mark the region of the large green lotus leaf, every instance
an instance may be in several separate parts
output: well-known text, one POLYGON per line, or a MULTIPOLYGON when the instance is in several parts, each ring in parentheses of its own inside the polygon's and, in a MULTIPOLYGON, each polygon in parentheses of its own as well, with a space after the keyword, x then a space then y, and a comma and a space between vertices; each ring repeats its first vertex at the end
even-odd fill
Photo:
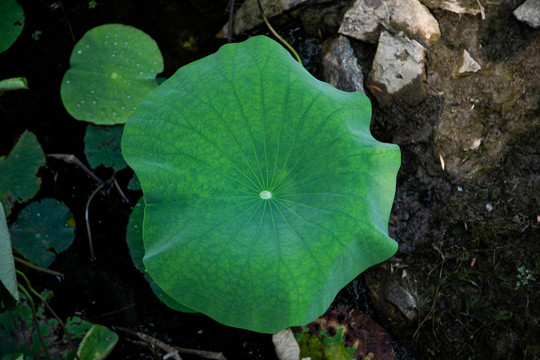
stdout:
POLYGON ((25 19, 23 8, 18 4, 16 0, 0 0, 0 53, 8 49, 16 40, 23 30, 25 19))
POLYGON ((107 125, 124 123, 135 108, 146 96, 153 89, 157 87, 156 75, 163 70, 163 58, 156 43, 149 35, 133 27, 119 24, 107 24, 90 29, 75 46, 70 59, 71 66, 64 76, 61 87, 61 97, 67 111, 76 119, 107 125))
POLYGON ((148 274, 143 262, 144 252, 144 247, 142 229, 144 214, 144 199, 140 198, 136 205, 135 205, 129 218, 126 233, 126 239, 131 257, 135 266, 144 276, 153 291, 158 298, 169 307, 175 310, 185 312, 195 312, 177 302, 163 291, 148 274))
POLYGON ((89 164, 93 169, 99 166, 112 167, 116 172, 123 169, 128 166, 125 162, 121 152, 120 145, 123 129, 123 125, 105 126, 94 125, 90 124, 86 129, 86 132, 84 140, 85 146, 85 154, 89 164))
POLYGON ((47 198, 37 202, 33 202, 21 210, 16 221, 10 229, 12 237, 12 246, 20 253, 33 262, 42 267, 46 267, 50 266, 56 257, 56 254, 66 250, 72 243, 74 239, 74 227, 68 225, 72 216, 68 207, 54 199, 47 198))
POLYGON ((385 260, 395 253, 398 244, 387 235, 388 221, 395 191, 396 175, 401 162, 398 146, 378 142, 370 134, 371 103, 363 94, 342 92, 314 78, 277 43, 261 35, 239 44, 225 45, 216 53, 182 68, 147 97, 137 108, 125 126, 122 144, 123 157, 139 176, 146 202, 143 232, 145 251, 144 264, 158 285, 178 302, 228 325, 266 333, 275 333, 288 326, 306 324, 321 315, 328 307, 339 290, 368 267, 385 260))
POLYGON ((32 198, 38 191, 41 183, 41 179, 37 175, 39 168, 45 165, 45 156, 37 139, 33 133, 25 131, 21 136, 7 157, 0 157, 0 201, 4 206, 7 215, 8 217, 14 204, 26 201, 32 198))
POLYGON ((0 281, 15 300, 19 299, 17 288, 17 282, 15 272, 14 260, 12 252, 11 243, 5 215, 2 204, 0 202, 0 281))

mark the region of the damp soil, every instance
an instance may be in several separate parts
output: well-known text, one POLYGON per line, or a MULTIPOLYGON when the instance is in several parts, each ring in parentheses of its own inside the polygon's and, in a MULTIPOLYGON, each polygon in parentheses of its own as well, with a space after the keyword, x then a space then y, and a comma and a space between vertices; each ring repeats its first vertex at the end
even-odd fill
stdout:
MULTIPOLYGON (((407 278, 418 309, 416 318, 402 323, 389 321, 386 313, 373 305, 365 280, 389 267, 375 266, 350 284, 336 297, 336 303, 354 307, 382 324, 390 334, 397 359, 540 359, 540 284, 540 144, 540 33, 515 20, 511 13, 522 1, 503 1, 484 3, 486 18, 434 10, 443 37, 428 50, 427 75, 428 99, 412 109, 399 104, 380 108, 373 98, 372 132, 377 139, 398 144, 402 152, 402 163, 389 228, 390 235, 400 243, 398 253, 385 264, 399 264, 400 275, 407 278), (465 49, 483 66, 478 73, 461 76, 455 74, 457 59, 465 49), (522 266, 536 278, 525 282, 519 271, 522 266)), ((202 315, 174 312, 159 301, 132 263, 124 238, 128 215, 142 193, 127 190, 128 203, 110 186, 94 197, 89 213, 96 259, 90 260, 85 224, 85 205, 97 185, 81 169, 51 157, 40 173, 43 183, 36 199, 54 197, 69 206, 76 220, 76 239, 69 250, 59 255, 51 267, 65 274, 63 280, 28 272, 36 290, 50 289, 55 293, 51 304, 63 319, 77 314, 90 322, 140 331, 177 346, 223 352, 228 359, 276 359, 270 336, 223 326, 202 315)), ((97 1, 96 9, 89 9, 88 1, 19 0, 26 13, 26 25, 18 41, 1 56, 0 78, 26 76, 31 90, 6 93, 0 97, 0 154, 6 154, 26 128, 36 134, 46 154, 60 153, 73 154, 84 162, 83 143, 86 124, 68 116, 60 99, 60 83, 74 45, 88 29, 106 23, 121 23, 137 27, 157 40, 165 60, 164 78, 173 74, 177 68, 216 51, 226 41, 214 38, 228 18, 227 1, 97 1)), ((283 33, 302 53, 311 72, 317 75, 320 44, 334 34, 327 29, 320 37, 305 34, 300 23, 283 28, 283 33)), ((155 359, 156 353, 121 338, 110 359, 155 359)), ((375 48, 352 42, 364 70, 369 69, 375 48)), ((132 173, 126 169, 114 175, 124 190, 132 173)), ((111 169, 97 168, 96 175, 105 180, 113 176, 111 169)), ((17 206, 8 220, 13 221, 22 206, 17 206)))

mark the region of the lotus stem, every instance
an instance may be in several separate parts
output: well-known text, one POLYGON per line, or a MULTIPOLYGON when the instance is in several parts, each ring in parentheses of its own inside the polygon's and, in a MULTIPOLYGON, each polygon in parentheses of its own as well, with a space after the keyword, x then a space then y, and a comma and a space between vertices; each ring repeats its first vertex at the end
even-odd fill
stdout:
POLYGON ((299 55, 295 49, 285 40, 276 32, 269 22, 264 13, 260 0, 257 0, 258 5, 260 12, 261 15, 265 23, 274 36, 281 42, 285 45, 294 56, 298 62, 303 66, 302 61, 299 55))

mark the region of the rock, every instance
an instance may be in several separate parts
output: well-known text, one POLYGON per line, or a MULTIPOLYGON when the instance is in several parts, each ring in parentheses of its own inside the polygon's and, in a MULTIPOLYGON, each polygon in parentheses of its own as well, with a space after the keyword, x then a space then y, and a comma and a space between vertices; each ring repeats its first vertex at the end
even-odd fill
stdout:
POLYGON ((377 7, 377 1, 372 1, 356 0, 353 5, 344 15, 342 25, 340 26, 339 33, 348 36, 364 41, 376 44, 380 36, 380 32, 379 21, 381 17, 384 18, 388 17, 388 14, 383 12, 387 9, 380 3, 377 7), (375 12, 379 7, 380 9, 377 13, 375 12))
POLYGON ((528 0, 517 8, 513 13, 516 18, 520 21, 524 22, 530 26, 534 28, 540 28, 540 0, 528 0))
POLYGON ((433 9, 440 9, 448 11, 455 13, 460 14, 476 15, 481 14, 481 10, 476 0, 450 0, 446 1, 434 0, 424 0, 423 2, 428 8, 433 9))
POLYGON ((426 44, 440 39, 440 29, 437 21, 425 6, 417 0, 356 0, 353 5, 344 15, 343 21, 339 31, 342 34, 364 41, 374 43, 378 40, 381 27, 394 34, 396 34, 402 31, 410 38, 426 44))
POLYGON ((346 37, 341 35, 336 38, 328 40, 322 44, 322 79, 338 89, 350 92, 359 92, 364 93, 363 82, 363 76, 361 68, 356 58, 353 53, 353 50, 349 41, 346 37))
POLYGON ((279 360, 300 360, 300 348, 295 338, 293 333, 290 328, 288 328, 272 336, 272 341, 274 344, 276 354, 279 360))
POLYGON ((415 105, 423 101, 428 96, 424 82, 426 78, 425 71, 425 48, 416 41, 409 39, 402 34, 394 36, 384 30, 381 34, 377 50, 374 58, 372 67, 367 80, 367 86, 371 93, 374 95, 381 105, 388 105, 395 102, 400 102, 411 105, 415 105))
POLYGON ((478 72, 481 68, 481 66, 470 54, 467 50, 463 50, 463 53, 457 65, 457 69, 456 70, 458 75, 465 75, 469 73, 474 73, 478 72))
POLYGON ((343 15, 343 8, 349 5, 350 0, 335 0, 328 3, 305 7, 292 11, 290 15, 294 18, 300 18, 304 32, 308 36, 320 38, 333 37, 337 33, 341 23, 343 15))
MULTIPOLYGON (((260 13, 257 0, 246 0, 239 9, 235 12, 233 24, 233 33, 235 36, 249 31, 264 23, 260 13)), ((282 14, 285 12, 304 6, 317 4, 332 1, 330 0, 260 0, 265 16, 269 19, 282 14)), ((227 37, 228 35, 228 22, 227 22, 218 36, 227 37)))
POLYGON ((416 292, 412 286, 410 276, 406 271, 404 266, 398 262, 393 264, 385 263, 365 273, 366 282, 369 289, 372 301, 380 316, 391 328, 395 333, 403 335, 410 334, 410 330, 415 327, 420 310, 417 303, 417 296, 416 292))

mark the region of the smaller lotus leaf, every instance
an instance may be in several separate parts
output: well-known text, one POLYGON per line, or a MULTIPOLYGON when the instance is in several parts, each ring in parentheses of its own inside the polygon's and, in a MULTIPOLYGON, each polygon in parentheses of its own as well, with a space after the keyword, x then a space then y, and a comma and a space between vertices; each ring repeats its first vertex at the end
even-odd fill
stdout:
POLYGON ((51 265, 55 258, 56 254, 66 250, 72 243, 74 239, 74 228, 65 224, 73 217, 70 210, 63 204, 54 199, 47 198, 41 201, 31 203, 20 212, 16 221, 10 229, 12 237, 12 247, 22 254, 28 259, 42 267, 47 267, 51 265))
POLYGON ((25 90, 28 89, 28 83, 26 78, 24 77, 16 77, 18 78, 13 78, 5 79, 0 81, 0 95, 7 91, 21 90, 25 90))
POLYGON ((155 41, 148 35, 142 31, 132 27, 119 24, 107 24, 89 30, 75 46, 70 59, 71 66, 64 76, 61 87, 61 97, 66 109, 74 118, 100 124, 119 124, 124 123, 135 108, 153 88, 157 87, 156 74, 163 71, 163 58, 155 41))
POLYGON ((15 146, 7 157, 0 157, 0 201, 4 206, 7 217, 11 212, 12 206, 16 203, 26 201, 33 197, 39 189, 41 181, 36 175, 40 167, 45 165, 45 156, 37 139, 31 132, 25 131, 21 136, 15 146))
POLYGON ((120 145, 123 129, 123 125, 109 126, 103 126, 89 125, 87 128, 84 140, 85 144, 85 154, 92 169, 102 165, 106 167, 111 167, 116 171, 124 169, 127 165, 124 160, 121 152, 120 145))
POLYGON ((15 300, 19 299, 17 288, 17 281, 16 279, 14 262, 7 224, 2 204, 0 204, 0 281, 15 300))
POLYGON ((24 26, 25 18, 24 12, 21 6, 17 2, 16 0, 2 0, 0 3, 0 53, 8 49, 16 40, 21 33, 24 26))
POLYGON ((106 358, 111 352, 115 346, 118 340, 118 335, 104 326, 100 325, 93 325, 82 340, 79 346, 77 353, 80 360, 101 360, 106 358))
POLYGON ((128 225, 126 235, 126 239, 132 260, 136 268, 143 273, 151 288, 157 297, 170 308, 178 311, 187 312, 195 312, 177 302, 163 291, 148 274, 143 262, 144 250, 142 227, 144 215, 144 199, 141 197, 133 209, 128 221, 128 225))

